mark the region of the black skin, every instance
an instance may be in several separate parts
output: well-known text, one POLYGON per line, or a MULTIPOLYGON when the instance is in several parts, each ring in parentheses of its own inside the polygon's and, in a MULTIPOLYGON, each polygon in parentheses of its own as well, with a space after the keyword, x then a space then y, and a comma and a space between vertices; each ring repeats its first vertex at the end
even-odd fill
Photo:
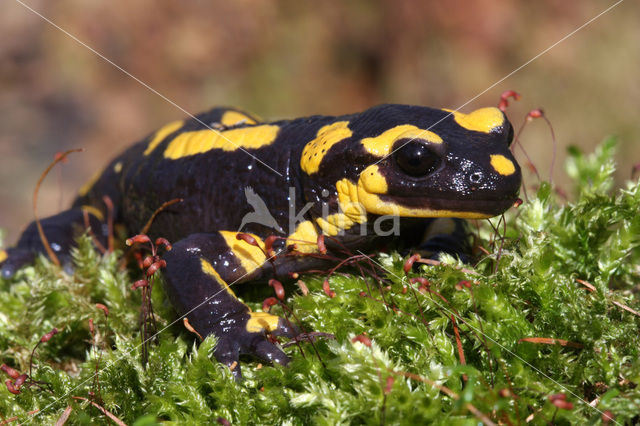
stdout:
MULTIPOLYGON (((489 216, 502 213, 516 201, 520 184, 520 170, 508 147, 514 134, 508 120, 489 134, 462 128, 446 111, 417 106, 381 105, 360 113, 338 117, 316 116, 271 123, 280 127, 275 142, 257 149, 223 151, 218 149, 177 159, 165 159, 162 153, 170 141, 183 132, 206 129, 204 124, 225 130, 218 125, 228 108, 216 108, 184 123, 182 127, 166 137, 148 156, 143 155, 153 134, 115 158, 87 194, 77 199, 69 210, 42 221, 45 234, 65 261, 78 230, 85 229, 81 206, 90 205, 107 214, 102 197, 107 195, 114 204, 114 222, 125 226, 129 236, 138 234, 157 207, 178 197, 185 201, 170 206, 157 217, 148 232, 152 238, 163 237, 176 244, 166 255, 166 292, 177 312, 188 317, 191 325, 203 336, 214 334, 219 339, 214 356, 227 365, 237 364, 239 354, 249 354, 285 365, 289 359, 278 347, 268 341, 264 332, 250 332, 245 328, 251 315, 248 307, 235 298, 220 282, 201 268, 205 259, 227 284, 271 278, 274 274, 273 264, 278 275, 317 267, 318 263, 309 257, 282 256, 253 271, 246 271, 218 231, 237 231, 244 215, 254 210, 245 199, 245 188, 249 186, 258 194, 282 229, 289 230, 289 187, 296 189, 295 211, 300 212, 306 203, 313 203, 304 219, 311 220, 320 215, 322 202, 327 202, 331 212, 338 212, 336 182, 346 178, 356 183, 363 169, 381 159, 368 153, 360 143, 360 139, 377 136, 396 125, 410 124, 433 131, 445 141, 441 146, 424 148, 421 141, 397 140, 394 145, 398 152, 379 162, 380 170, 390 189, 381 198, 401 206, 453 211, 475 211, 489 216), (317 172, 308 175, 300 167, 300 158, 305 144, 314 139, 320 128, 338 121, 348 121, 353 136, 334 145, 326 152, 317 172), (501 155, 511 160, 517 170, 509 176, 497 175, 489 165, 487 152, 501 155), (249 156, 247 152, 266 163, 269 167, 249 156)), ((2 274, 6 279, 44 250, 35 226, 31 223, 14 248, 7 249, 8 257, 2 266, 2 274)), ((464 257, 469 251, 462 220, 456 219, 454 232, 450 235, 432 235, 422 248, 431 253, 447 252, 464 257)), ((359 236, 348 230, 336 238, 354 251, 387 245, 393 237, 359 236)), ((431 218, 402 218, 401 232, 412 237, 422 235, 431 218)), ((242 229, 263 239, 273 234, 286 236, 265 225, 250 222, 242 229)), ((280 319, 273 334, 292 337, 296 334, 295 328, 280 319)), ((102 222, 90 214, 91 229, 100 239, 105 239, 102 222)), ((253 125, 240 121, 231 128, 245 128, 253 125)), ((284 238, 273 247, 277 250, 285 250, 284 238)), ((367 214, 368 224, 377 217, 373 214, 367 214)))

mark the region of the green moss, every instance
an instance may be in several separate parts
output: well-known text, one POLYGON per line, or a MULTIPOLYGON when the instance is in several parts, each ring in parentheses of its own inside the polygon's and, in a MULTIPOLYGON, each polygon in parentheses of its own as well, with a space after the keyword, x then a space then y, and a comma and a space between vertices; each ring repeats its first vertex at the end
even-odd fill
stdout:
MULTIPOLYGON (((477 263, 474 274, 462 271, 457 263, 432 267, 423 266, 409 276, 428 278, 430 293, 409 288, 402 268, 404 260, 398 253, 381 254, 372 259, 385 269, 382 289, 373 277, 337 273, 329 280, 336 297, 324 295, 321 276, 302 277, 311 292, 306 296, 290 290, 287 303, 306 330, 329 332, 336 337, 286 348, 292 360, 290 367, 260 366, 256 360, 242 360, 243 383, 235 383, 228 369, 210 360, 215 338, 208 338, 198 346, 191 335, 174 326, 159 335, 158 346, 152 346, 147 369, 142 368, 138 324, 139 295, 128 288, 134 278, 118 268, 119 253, 102 257, 94 251, 88 238, 81 239, 75 253, 75 275, 68 276, 42 258, 9 281, 0 281, 0 360, 26 373, 32 348, 42 335, 54 327, 62 331, 37 349, 33 378, 50 383, 52 392, 26 387, 17 397, 0 388, 0 412, 6 418, 18 415, 22 422, 54 423, 69 404, 73 407, 71 419, 75 422, 108 422, 98 410, 71 397, 86 397, 99 389, 93 376, 98 362, 101 405, 127 423, 146 426, 162 422, 181 424, 207 424, 221 417, 233 423, 335 424, 339 423, 476 424, 482 414, 497 422, 521 423, 531 415, 536 423, 599 423, 602 411, 610 410, 619 422, 637 422, 640 403, 640 318, 620 306, 640 310, 637 294, 640 281, 640 191, 637 181, 612 193, 614 140, 606 141, 593 155, 586 156, 572 149, 567 171, 576 182, 575 201, 560 205, 548 184, 542 184, 536 196, 508 215, 508 239, 502 247, 487 224, 480 229, 481 240, 490 253, 477 263), (571 410, 556 409, 548 396, 562 392, 573 405, 571 410), (521 339, 551 338, 569 342, 566 347, 521 339), (92 347, 88 319, 93 318, 100 348, 92 347), (467 365, 461 365, 452 315, 455 320, 467 365), (372 340, 371 348, 352 340, 353 336, 365 334, 372 340), (94 303, 104 303, 110 310, 108 321, 94 303), (585 280, 596 289, 591 292, 575 279, 585 280), (464 279, 472 282, 471 288, 455 285, 464 279), (599 397, 596 409, 587 405, 599 397)), ((155 286, 153 298, 160 330, 174 319, 159 286, 155 286)), ((252 308, 260 309, 261 301, 255 299, 252 308)))

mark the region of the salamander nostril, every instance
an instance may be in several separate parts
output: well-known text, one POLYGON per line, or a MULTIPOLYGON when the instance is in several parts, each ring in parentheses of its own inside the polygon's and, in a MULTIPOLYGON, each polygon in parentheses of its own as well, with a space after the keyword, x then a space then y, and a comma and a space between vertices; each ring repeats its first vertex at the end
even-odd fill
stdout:
POLYGON ((483 176, 482 172, 473 172, 469 177, 470 182, 473 184, 478 184, 482 181, 483 177, 483 176))
POLYGON ((481 182, 483 177, 482 172, 475 172, 470 174, 469 177, 469 181, 472 183, 477 184, 481 182))

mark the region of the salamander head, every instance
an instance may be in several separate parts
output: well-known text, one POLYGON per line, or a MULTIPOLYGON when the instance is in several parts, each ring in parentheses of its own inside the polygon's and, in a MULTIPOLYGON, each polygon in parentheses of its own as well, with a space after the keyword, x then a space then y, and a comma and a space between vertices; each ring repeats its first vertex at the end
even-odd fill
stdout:
POLYGON ((360 204, 367 214, 409 217, 445 217, 486 218, 500 214, 513 205, 517 199, 521 182, 521 172, 509 148, 513 138, 513 128, 503 113, 498 108, 482 108, 467 114, 454 111, 402 105, 382 105, 349 117, 315 139, 315 146, 321 146, 322 141, 332 141, 330 148, 323 151, 319 159, 312 156, 315 147, 307 143, 301 159, 301 166, 312 182, 323 187, 334 186, 341 205, 349 202, 360 204), (311 167, 307 158, 314 158, 315 167, 311 167))

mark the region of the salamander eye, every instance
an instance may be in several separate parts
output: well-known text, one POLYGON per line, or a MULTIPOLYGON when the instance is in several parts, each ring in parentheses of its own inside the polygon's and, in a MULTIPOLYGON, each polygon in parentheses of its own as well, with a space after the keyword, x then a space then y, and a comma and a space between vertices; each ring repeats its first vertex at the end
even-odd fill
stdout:
POLYGON ((403 172, 410 176, 415 177, 425 176, 433 171, 437 168, 439 161, 439 156, 437 155, 424 144, 416 141, 411 141, 396 151, 394 155, 396 163, 403 172))

